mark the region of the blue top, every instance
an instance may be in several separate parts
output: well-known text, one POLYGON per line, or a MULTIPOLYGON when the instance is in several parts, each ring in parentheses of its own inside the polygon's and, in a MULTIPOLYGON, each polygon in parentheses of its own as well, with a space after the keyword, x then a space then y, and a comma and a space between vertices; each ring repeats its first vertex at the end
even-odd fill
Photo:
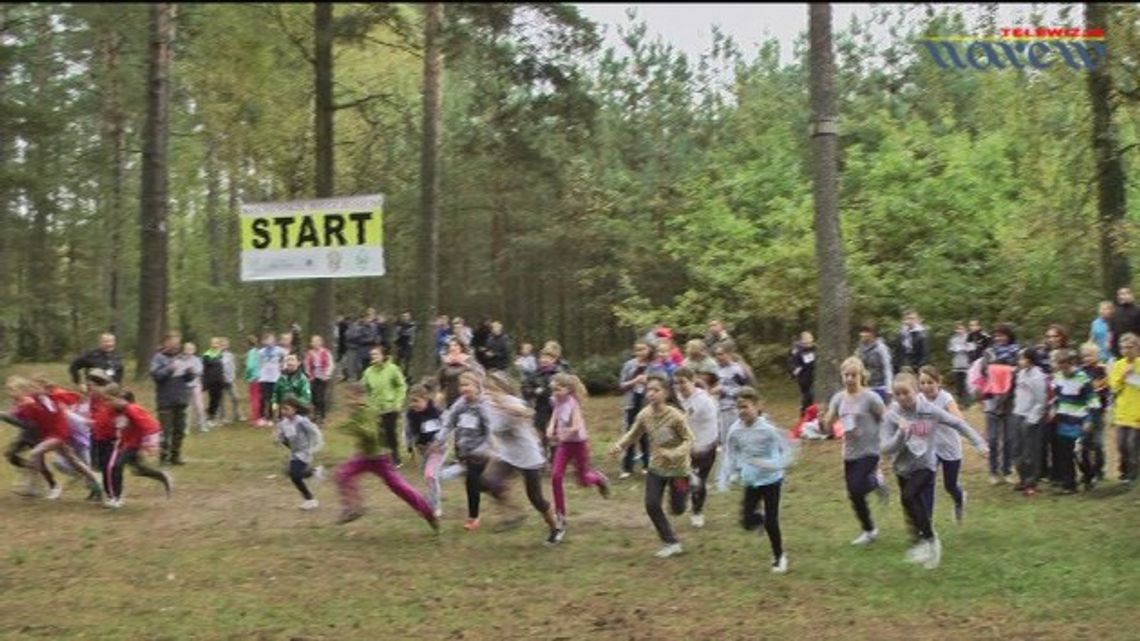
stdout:
POLYGON ((1109 323, 1099 316, 1091 323, 1090 332, 1090 340, 1096 344, 1099 350, 1099 358, 1101 363, 1107 363, 1111 355, 1110 349, 1111 333, 1111 329, 1109 323))
POLYGON ((737 473, 741 483, 747 487, 755 487, 774 484, 782 480, 785 468, 791 464, 794 458, 794 450, 786 433, 773 425, 761 416, 750 425, 746 425, 740 418, 730 428, 725 447, 726 459, 721 469, 718 486, 722 490, 727 489, 729 479, 737 473))

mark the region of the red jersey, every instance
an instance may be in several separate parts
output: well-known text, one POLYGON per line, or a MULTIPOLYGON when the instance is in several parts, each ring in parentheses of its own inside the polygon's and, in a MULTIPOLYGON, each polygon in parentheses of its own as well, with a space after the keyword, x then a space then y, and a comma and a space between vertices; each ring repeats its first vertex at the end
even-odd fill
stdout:
POLYGON ((127 405, 122 411, 115 415, 127 418, 127 424, 120 435, 120 449, 137 449, 142 446, 143 438, 161 432, 161 426, 153 416, 140 406, 132 403, 127 405))
POLYGON ((104 441, 113 441, 116 437, 116 424, 117 412, 99 396, 92 396, 90 403, 90 414, 92 422, 91 436, 93 440, 104 441))
POLYGON ((48 396, 59 405, 73 407, 81 403, 82 397, 79 393, 59 387, 53 387, 48 391, 48 396))
POLYGON ((66 441, 70 439, 70 428, 63 408, 48 395, 38 395, 21 400, 14 413, 15 417, 32 424, 37 428, 41 439, 56 438, 66 441))

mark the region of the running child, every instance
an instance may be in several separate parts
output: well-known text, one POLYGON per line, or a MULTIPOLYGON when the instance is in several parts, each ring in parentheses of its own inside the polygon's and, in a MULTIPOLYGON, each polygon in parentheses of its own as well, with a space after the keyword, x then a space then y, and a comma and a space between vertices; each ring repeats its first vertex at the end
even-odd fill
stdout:
POLYGON ((716 459, 719 432, 717 403, 706 390, 697 386, 697 373, 683 366, 674 373, 674 384, 694 436, 691 457, 693 473, 690 479, 692 504, 691 521, 692 526, 698 528, 703 527, 705 523, 703 510, 707 494, 708 479, 716 459))
POLYGON ((831 433, 833 424, 838 420, 844 429, 842 452, 847 493, 862 530, 860 535, 851 541, 851 545, 862 546, 875 542, 879 534, 866 499, 871 492, 877 492, 883 504, 888 501, 890 492, 879 471, 881 428, 886 409, 882 396, 867 387, 868 374, 862 359, 853 355, 843 361, 840 370, 844 389, 831 397, 821 428, 824 433, 831 433))
POLYGON ((274 437, 275 442, 289 448, 290 454, 286 466, 288 476, 304 500, 298 507, 302 510, 311 510, 319 507, 319 503, 305 483, 305 479, 315 476, 319 480, 324 477, 322 467, 313 465, 314 455, 324 444, 323 436, 319 428, 306 416, 309 408, 303 401, 292 394, 287 394, 279 404, 280 417, 274 437))
POLYGON ((576 375, 561 372, 552 379, 552 394, 554 408, 546 434, 549 441, 557 444, 552 465, 552 482, 556 516, 560 530, 566 530, 566 505, 563 482, 567 465, 572 460, 576 469, 578 485, 585 487, 596 486, 604 499, 609 497, 608 481, 602 473, 595 470, 590 466, 588 436, 581 403, 587 396, 586 389, 576 375))
POLYGON ((422 462, 422 471, 427 491, 426 498, 437 518, 442 517, 440 473, 445 453, 440 449, 433 447, 442 430, 443 416, 433 401, 434 391, 422 384, 417 384, 410 389, 408 395, 408 407, 405 417, 405 440, 409 454, 417 453, 422 462))
POLYGON ((935 434, 939 425, 945 425, 967 437, 981 454, 988 453, 987 445, 977 432, 964 421, 943 410, 939 409, 920 395, 917 379, 913 375, 904 373, 895 377, 892 389, 895 398, 884 420, 886 434, 881 451, 892 456, 892 464, 900 486, 900 498, 908 524, 912 526, 918 539, 906 555, 906 561, 922 564, 927 569, 935 569, 941 561, 941 543, 934 530, 928 498, 933 491, 936 462, 935 434))
POLYGON ((343 508, 337 523, 347 523, 360 518, 365 513, 356 477, 368 471, 379 476, 390 490, 422 516, 435 531, 439 531, 439 522, 427 501, 414 489, 407 482, 394 467, 389 456, 381 446, 367 402, 367 397, 362 386, 354 384, 347 387, 344 400, 352 413, 337 429, 352 436, 356 441, 356 453, 337 469, 335 475, 343 508))
MULTIPOLYGON (((952 498, 954 505, 954 517, 957 523, 963 522, 968 494, 960 485, 959 479, 963 455, 961 437, 951 428, 938 423, 934 439, 936 462, 942 470, 945 490, 952 498)), ((924 398, 936 407, 951 414, 960 419, 964 418, 953 396, 942 388, 942 376, 933 365, 923 365, 919 371, 919 388, 924 398)), ((928 499, 933 515, 934 489, 932 485, 928 499)))
POLYGON ((147 455, 152 456, 158 452, 161 427, 157 420, 143 408, 135 403, 133 394, 112 383, 99 391, 110 411, 102 415, 103 419, 112 421, 117 434, 116 445, 107 466, 109 472, 108 493, 103 505, 112 509, 123 507, 123 467, 131 465, 133 475, 154 479, 162 483, 167 499, 171 496, 173 485, 169 474, 146 465, 142 456, 147 455))
POLYGON ((646 477, 645 509, 664 545, 654 556, 665 558, 683 553, 683 548, 662 509, 663 493, 669 488, 671 511, 676 515, 683 514, 689 491, 689 477, 691 470, 691 452, 694 436, 682 412, 667 403, 667 381, 661 376, 650 376, 646 384, 646 399, 648 404, 638 415, 631 430, 609 449, 609 453, 615 456, 643 435, 648 433, 652 447, 649 471, 646 477))
POLYGON ((558 524, 553 508, 543 495, 541 473, 545 460, 541 442, 531 426, 533 412, 519 396, 512 382, 502 372, 492 372, 486 379, 486 394, 484 402, 488 423, 498 445, 496 458, 490 463, 483 477, 483 488, 495 499, 517 514, 503 523, 503 530, 517 527, 525 518, 525 514, 510 502, 508 480, 517 473, 523 477, 526 495, 532 507, 541 514, 549 530, 546 545, 555 545, 562 541, 564 531, 558 524))
POLYGON ((736 396, 738 390, 752 382, 746 370, 741 363, 736 360, 734 352, 735 348, 731 341, 726 340, 718 344, 714 351, 714 357, 717 363, 717 382, 711 391, 712 395, 718 399, 719 417, 719 430, 718 443, 723 445, 727 437, 728 428, 737 421, 736 396))
POLYGON ((474 372, 465 372, 459 376, 458 385, 459 397, 447 412, 447 420, 432 446, 431 451, 441 456, 447 445, 447 437, 454 433, 456 458, 467 469, 465 486, 467 498, 468 514, 464 527, 470 533, 479 529, 481 478, 494 453, 486 416, 482 408, 482 378, 474 372))
MULTIPOLYGON (((623 365, 619 379, 619 390, 623 393, 624 415, 624 431, 631 429, 634 421, 645 404, 645 388, 651 351, 649 344, 639 340, 633 347, 633 356, 623 365)), ((632 475, 635 457, 635 446, 631 445, 625 452, 622 461, 622 469, 619 478, 626 479, 632 475)), ((642 472, 646 474, 649 464, 649 449, 648 436, 643 434, 638 443, 641 453, 642 472)))
POLYGON ((750 387, 744 387, 737 394, 738 420, 730 431, 725 449, 725 462, 721 470, 719 484, 722 491, 726 490, 731 477, 738 476, 744 488, 741 523, 745 530, 755 530, 763 527, 768 536, 773 556, 770 572, 780 574, 787 572, 788 560, 783 548, 779 517, 780 496, 784 471, 794 459, 794 451, 787 434, 762 417, 762 406, 758 394, 750 387), (756 511, 762 501, 763 515, 756 511))
POLYGON ((40 439, 30 453, 29 487, 33 486, 36 473, 49 482, 48 499, 53 500, 60 498, 62 488, 47 471, 46 455, 53 452, 65 460, 73 470, 82 475, 92 487, 100 487, 99 479, 94 473, 77 455, 70 443, 71 438, 70 427, 63 409, 39 383, 13 376, 9 381, 9 393, 17 403, 12 415, 16 420, 36 426, 40 439))

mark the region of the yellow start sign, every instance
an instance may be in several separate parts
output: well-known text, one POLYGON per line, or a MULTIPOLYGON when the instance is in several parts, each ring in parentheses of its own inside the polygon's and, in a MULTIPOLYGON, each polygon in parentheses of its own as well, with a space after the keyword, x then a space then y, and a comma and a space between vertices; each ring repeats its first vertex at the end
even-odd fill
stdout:
POLYGON ((378 195, 276 203, 257 203, 243 206, 241 220, 242 262, 242 281, 312 278, 333 278, 384 275, 382 214, 384 197, 378 195))

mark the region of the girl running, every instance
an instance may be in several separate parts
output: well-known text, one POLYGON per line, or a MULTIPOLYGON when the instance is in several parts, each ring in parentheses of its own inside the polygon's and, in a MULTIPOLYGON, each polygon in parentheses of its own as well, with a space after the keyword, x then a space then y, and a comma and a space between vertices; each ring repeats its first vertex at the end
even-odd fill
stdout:
POLYGON ((586 389, 576 375, 561 372, 552 379, 552 395, 554 403, 554 411, 547 429, 547 438, 557 445, 552 466, 552 482, 556 513, 559 529, 566 530, 566 504, 563 483, 567 464, 572 460, 576 468, 578 484, 584 487, 596 486, 604 499, 609 497, 608 481, 604 475, 590 467, 588 438, 581 403, 587 396, 586 389))
POLYGON ((927 497, 932 493, 936 466, 935 434, 939 425, 944 425, 967 437, 978 451, 984 455, 988 453, 987 445, 977 432, 964 421, 936 407, 921 396, 916 377, 905 372, 895 377, 893 384, 894 401, 884 420, 886 434, 881 451, 892 456, 893 465, 900 487, 900 497, 905 516, 915 529, 919 541, 906 553, 906 561, 921 564, 927 569, 934 569, 940 564, 941 544, 934 530, 927 497))
POLYGON ((445 453, 441 449, 433 447, 441 432, 443 417, 433 401, 434 392, 422 383, 411 387, 408 396, 408 408, 405 418, 405 440, 409 453, 417 453, 423 462, 422 471, 427 489, 427 499, 433 510, 434 515, 438 518, 442 516, 440 479, 439 475, 445 453))
POLYGON ((389 456, 382 449, 367 402, 364 388, 356 383, 347 388, 345 401, 352 411, 350 417, 337 428, 355 438, 357 452, 336 470, 336 479, 343 509, 337 523, 347 523, 360 518, 364 513, 361 496, 356 477, 368 471, 380 477, 390 490, 420 514, 435 531, 439 531, 439 522, 426 500, 407 483, 394 467, 389 456))
POLYGON ((102 415, 104 420, 112 420, 117 434, 117 443, 108 463, 108 494, 103 504, 113 510, 123 507, 123 467, 130 465, 134 475, 154 479, 162 483, 167 499, 171 496, 173 487, 171 477, 164 471, 155 469, 145 464, 142 457, 146 455, 153 455, 158 451, 161 426, 155 418, 135 402, 132 393, 112 384, 101 390, 104 401, 111 411, 102 415))
POLYGON ((562 541, 564 531, 557 522, 553 509, 542 493, 541 471, 545 462, 544 452, 540 440, 531 426, 533 412, 520 397, 512 382, 502 372, 492 372, 486 380, 487 392, 484 404, 490 429, 498 445, 497 457, 488 467, 483 480, 483 487, 498 501, 518 513, 504 523, 503 530, 517 527, 525 518, 525 514, 510 504, 507 480, 516 473, 522 475, 527 497, 532 507, 541 514, 549 529, 546 545, 555 545, 562 541))
POLYGON ((488 423, 482 408, 482 378, 473 372, 465 372, 458 377, 458 391, 460 395, 447 412, 447 420, 431 449, 441 455, 446 447, 449 434, 455 433, 455 451, 460 463, 466 468, 466 486, 468 517, 464 526, 467 531, 474 532, 479 528, 480 492, 481 477, 493 454, 488 423))
POLYGON ((722 445, 727 437, 728 429, 736 422, 737 414, 735 398, 737 393, 740 388, 750 383, 750 378, 742 364, 737 361, 734 354, 735 349, 731 341, 725 341, 717 345, 714 351, 714 356, 717 363, 717 384, 711 391, 712 395, 718 398, 719 416, 719 430, 718 443, 722 445))
POLYGON ((48 499, 53 500, 60 498, 62 488, 47 471, 46 459, 47 453, 54 452, 68 463, 71 469, 82 475, 92 487, 100 487, 99 478, 78 456, 70 444, 71 437, 70 428, 64 409, 56 402, 42 386, 30 380, 14 377, 9 382, 9 391, 17 403, 13 417, 22 422, 35 425, 41 438, 30 454, 32 466, 29 471, 29 485, 33 484, 37 473, 49 481, 48 499))
POLYGON ((652 448, 650 466, 646 479, 645 509, 664 545, 654 556, 665 558, 683 553, 683 549, 662 509, 662 499, 666 488, 670 488, 672 513, 679 515, 684 511, 689 491, 690 457, 694 437, 681 410, 667 404, 667 382, 663 377, 651 376, 646 383, 646 397, 648 404, 639 414, 632 429, 610 448, 609 453, 615 456, 646 432, 649 436, 652 448))
POLYGON ((878 470, 881 428, 886 409, 881 395, 867 388, 868 374, 863 362, 858 356, 845 359, 840 368, 844 389, 831 398, 820 430, 830 434, 835 421, 840 421, 843 427, 843 460, 847 493, 862 530, 861 534, 852 541, 851 545, 862 546, 875 542, 879 535, 865 497, 872 492, 878 492, 883 504, 889 500, 889 490, 878 470))
MULTIPOLYGON (((945 490, 951 497, 954 503, 954 517, 957 523, 963 522, 967 497, 967 493, 958 482, 963 456, 961 438, 955 430, 939 423, 936 427, 934 441, 936 462, 942 469, 945 490)), ((919 383, 920 390, 924 398, 936 407, 951 414, 959 419, 965 420, 953 396, 942 388, 942 377, 936 368, 930 364, 920 368, 919 383)), ((928 500, 933 514, 934 488, 932 484, 928 500)))
POLYGON ((697 528, 703 527, 705 523, 703 509, 707 494, 707 481, 716 459, 718 436, 718 409, 716 401, 706 391, 697 385, 698 373, 683 366, 674 373, 674 384, 694 436, 691 457, 693 472, 690 480, 692 504, 691 524, 697 528))
POLYGON ((323 478, 322 467, 313 465, 314 453, 323 447, 324 439, 319 428, 307 418, 308 406, 295 396, 289 393, 280 403, 280 417, 274 437, 274 441, 289 448, 290 454, 286 467, 288 476, 304 499, 298 508, 302 510, 312 510, 320 506, 305 483, 305 479, 314 476, 319 480, 323 478))
POLYGON ((730 476, 738 475, 745 488, 742 505, 742 525, 746 530, 765 529, 771 545, 773 557, 771 572, 781 574, 787 571, 788 561, 783 549, 779 518, 780 495, 784 471, 792 462, 794 450, 787 434, 767 421, 761 414, 762 408, 758 394, 750 386, 741 389, 737 397, 739 419, 730 431, 725 449, 726 459, 721 471, 719 484, 722 491, 726 490, 730 476), (757 513, 757 508, 763 501, 763 514, 757 513))

